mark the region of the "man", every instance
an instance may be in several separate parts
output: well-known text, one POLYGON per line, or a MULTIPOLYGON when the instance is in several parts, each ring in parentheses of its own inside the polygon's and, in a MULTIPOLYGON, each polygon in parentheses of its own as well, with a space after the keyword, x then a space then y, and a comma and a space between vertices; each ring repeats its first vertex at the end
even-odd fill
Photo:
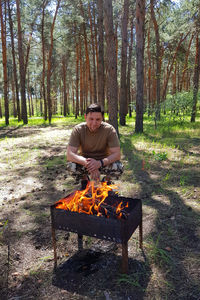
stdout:
POLYGON ((89 175, 92 180, 98 181, 100 178, 100 174, 104 174, 108 176, 104 179, 109 182, 110 176, 118 177, 123 171, 123 166, 120 161, 120 146, 118 137, 116 131, 113 126, 103 121, 104 112, 102 110, 100 105, 96 104, 92 104, 86 108, 85 122, 75 126, 71 134, 67 150, 67 159, 69 162, 67 168, 78 181, 82 176, 82 186, 85 186, 89 175))

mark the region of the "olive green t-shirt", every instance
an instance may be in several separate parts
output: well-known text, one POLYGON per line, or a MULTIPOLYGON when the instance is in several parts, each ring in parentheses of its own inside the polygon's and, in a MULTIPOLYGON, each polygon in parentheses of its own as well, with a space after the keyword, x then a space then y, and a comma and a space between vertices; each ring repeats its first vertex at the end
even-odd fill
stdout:
POLYGON ((105 122, 102 122, 101 125, 95 133, 90 132, 85 122, 75 126, 70 137, 69 144, 71 146, 80 148, 79 149, 79 153, 83 156, 87 158, 103 159, 109 155, 109 148, 118 147, 120 146, 118 137, 115 128, 111 125, 105 122))

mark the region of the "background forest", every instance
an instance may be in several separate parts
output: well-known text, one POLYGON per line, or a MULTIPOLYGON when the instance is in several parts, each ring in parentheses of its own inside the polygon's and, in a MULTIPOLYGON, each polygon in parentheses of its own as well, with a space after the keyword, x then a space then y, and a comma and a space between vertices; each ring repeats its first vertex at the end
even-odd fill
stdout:
POLYGON ((200 65, 200 0, 175 1, 169 0, 96 0, 92 1, 80 0, 2 0, 0 4, 1 35, 0 44, 0 251, 0 299, 11 300, 33 299, 42 300, 62 299, 79 300, 200 300, 200 157, 199 69, 200 65), (138 228, 128 241, 128 274, 121 274, 122 245, 87 236, 83 238, 83 251, 78 252, 77 233, 56 230, 58 261, 58 268, 53 270, 54 256, 52 244, 50 206, 58 200, 81 188, 66 171, 66 149, 73 127, 84 120, 84 111, 87 105, 97 100, 105 109, 105 119, 113 125, 119 133, 121 152, 121 160, 124 165, 124 172, 116 182, 120 196, 142 199, 143 225, 143 250, 139 249, 138 228))
POLYGON ((51 124, 52 115, 82 115, 86 106, 92 102, 100 102, 109 114, 109 120, 118 130, 118 110, 121 125, 125 125, 127 113, 131 116, 132 111, 136 110, 136 131, 143 132, 143 115, 145 111, 150 115, 155 114, 155 122, 160 119, 160 111, 169 112, 176 115, 189 113, 195 122, 199 74, 199 8, 199 2, 195 0, 177 2, 168 0, 133 1, 129 0, 119 1, 105 1, 103 6, 103 0, 93 1, 74 0, 70 1, 40 1, 36 0, 26 1, 15 1, 7 0, 0 3, 2 63, 0 87, 1 96, 0 111, 0 118, 5 117, 5 122, 8 126, 10 115, 27 125, 29 116, 41 116, 51 124))

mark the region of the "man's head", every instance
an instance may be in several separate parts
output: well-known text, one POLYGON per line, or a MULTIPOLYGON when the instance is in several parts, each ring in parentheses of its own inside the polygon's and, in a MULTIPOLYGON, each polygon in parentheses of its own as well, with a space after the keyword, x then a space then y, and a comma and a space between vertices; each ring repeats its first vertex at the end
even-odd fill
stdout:
POLYGON ((95 132, 101 125, 102 120, 103 122, 103 115, 104 113, 100 105, 95 103, 90 105, 89 105, 86 110, 85 118, 87 126, 91 132, 95 132))
POLYGON ((90 104, 87 108, 86 111, 86 115, 91 112, 99 112, 102 114, 102 118, 104 115, 104 111, 102 109, 101 105, 100 105, 96 103, 92 103, 94 104, 90 104))

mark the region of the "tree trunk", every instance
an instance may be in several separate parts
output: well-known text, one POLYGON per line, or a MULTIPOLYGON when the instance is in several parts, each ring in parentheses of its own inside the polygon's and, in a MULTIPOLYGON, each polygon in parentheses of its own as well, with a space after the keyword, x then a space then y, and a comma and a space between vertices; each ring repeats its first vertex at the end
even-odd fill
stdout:
POLYGON ((1 33, 2 49, 3 67, 3 76, 4 80, 3 84, 4 98, 5 116, 5 121, 6 125, 9 125, 9 114, 8 95, 8 83, 7 64, 7 59, 6 40, 6 20, 4 20, 3 13, 2 1, 0 1, 0 10, 1 28, 1 33))
POLYGON ((177 88, 177 62, 175 65, 174 75, 173 73, 172 82, 172 94, 176 94, 177 88))
POLYGON ((16 103, 16 99, 15 95, 16 97, 15 92, 15 84, 13 76, 12 75, 11 82, 12 95, 13 109, 13 114, 15 119, 17 116, 16 103))
POLYGON ((84 111, 88 105, 88 91, 87 76, 87 72, 86 61, 84 61, 83 66, 83 95, 84 111))
POLYGON ((125 124, 126 126, 127 103, 127 84, 126 86, 127 80, 126 72, 127 70, 127 28, 129 12, 129 0, 124 0, 123 16, 122 21, 122 26, 121 30, 122 34, 122 41, 121 60, 121 71, 120 90, 120 95, 119 99, 120 107, 120 124, 124 126, 125 124))
POLYGON ((191 122, 195 122, 196 115, 197 97, 199 85, 199 78, 200 60, 200 40, 197 32, 196 43, 196 48, 195 65, 194 71, 193 88, 193 104, 191 116, 191 122))
POLYGON ((27 82, 27 87, 28 101, 29 115, 30 118, 32 116, 31 103, 30 96, 30 92, 29 77, 29 73, 28 71, 27 82))
POLYGON ((152 102, 151 99, 152 92, 151 94, 151 84, 152 86, 151 79, 152 78, 151 74, 152 76, 151 59, 150 42, 151 42, 150 39, 150 31, 151 25, 151 21, 150 19, 149 24, 147 38, 147 48, 148 64, 148 91, 147 96, 148 112, 148 117, 150 114, 152 102))
POLYGON ((147 75, 146 77, 147 73, 147 58, 144 58, 144 91, 143 93, 144 97, 143 95, 144 100, 143 107, 144 105, 144 110, 146 110, 147 100, 147 75))
POLYGON ((129 117, 133 116, 132 115, 131 100, 130 81, 130 76, 132 64, 131 63, 132 58, 133 42, 133 27, 134 21, 133 23, 134 18, 132 14, 131 19, 130 37, 129 52, 128 58, 128 62, 127 79, 127 97, 128 105, 129 117))
POLYGON ((77 40, 76 43, 76 100, 75 113, 75 117, 76 119, 79 114, 79 45, 77 40))
POLYGON ((48 112, 48 116, 49 124, 51 124, 52 114, 52 107, 51 92, 51 63, 53 48, 53 35, 55 23, 57 15, 57 14, 61 0, 58 0, 57 3, 55 12, 52 25, 51 28, 51 38, 50 47, 47 60, 47 94, 48 112))
POLYGON ((194 37, 193 33, 190 39, 187 51, 185 57, 185 63, 183 68, 182 77, 180 83, 180 89, 179 89, 181 93, 183 85, 185 81, 185 75, 188 68, 188 59, 190 51, 191 44, 194 37))
MULTIPOLYGON (((98 46, 97 35, 97 31, 96 16, 95 5, 93 5, 93 18, 94 32, 95 48, 96 64, 97 68, 96 66, 96 78, 97 76, 98 68, 98 46)), ((97 78, 96 79, 96 91, 97 89, 96 93, 98 94, 97 86, 98 82, 97 83, 97 78)))
POLYGON ((118 115, 118 97, 117 74, 117 69, 116 48, 116 44, 115 37, 113 29, 113 15, 112 0, 106 0, 104 3, 104 17, 105 33, 106 47, 107 69, 108 74, 107 83, 107 89, 108 105, 109 119, 109 123, 113 125, 118 133, 118 123, 117 119, 118 115))
MULTIPOLYGON (((151 69, 152 73, 151 71, 152 85, 151 93, 152 105, 152 110, 155 106, 156 102, 156 76, 155 72, 156 74, 155 67, 155 61, 156 60, 152 59, 152 67, 151 69)), ((165 73, 163 70, 164 77, 163 75, 163 81, 164 79, 165 73)))
POLYGON ((2 115, 2 113, 1 100, 1 99, 0 97, 0 118, 4 117, 2 115))
POLYGON ((6 0, 8 1, 8 9, 9 23, 11 39, 12 56, 13 62, 13 73, 15 85, 15 90, 16 98, 15 96, 17 106, 17 110, 18 122, 20 122, 21 118, 20 106, 19 93, 18 81, 17 74, 17 69, 15 57, 15 50, 14 39, 13 28, 13 24, 10 5, 10 0, 6 0))
POLYGON ((73 86, 72 95, 72 102, 73 110, 73 114, 75 114, 75 106, 74 93, 74 88, 73 86))
POLYGON ((160 78, 161 72, 160 53, 160 39, 159 30, 154 10, 155 0, 151 0, 150 2, 151 10, 151 17, 153 22, 155 34, 156 42, 156 109, 155 116, 158 121, 160 118, 160 78))
POLYGON ((46 4, 47 6, 47 1, 45 1, 43 2, 42 13, 42 19, 41 30, 42 48, 42 60, 43 64, 42 73, 42 92, 44 104, 44 119, 47 120, 47 108, 46 91, 45 85, 46 63, 45 46, 44 26, 45 10, 46 4))
POLYGON ((87 78, 89 87, 90 97, 90 103, 94 102, 93 101, 93 95, 92 82, 91 78, 90 63, 89 56, 88 45, 86 29, 84 13, 83 8, 82 1, 80 0, 80 4, 81 14, 83 18, 83 20, 84 20, 82 24, 83 30, 84 39, 85 49, 86 64, 87 68, 87 78))
POLYGON ((63 83, 63 114, 66 118, 67 112, 67 100, 66 85, 66 59, 65 55, 63 55, 62 60, 62 67, 63 83))
POLYGON ((98 101, 104 109, 105 103, 105 87, 104 68, 104 40, 103 21, 103 0, 97 0, 98 18, 97 22, 98 26, 98 46, 99 44, 98 53, 98 101))
POLYGON ((82 48, 82 45, 81 38, 79 35, 79 53, 80 69, 80 73, 79 71, 80 77, 80 111, 81 115, 84 115, 84 100, 83 102, 84 96, 83 98, 84 90, 83 80, 84 74, 83 67, 82 50, 81 52, 82 48))
POLYGON ((20 80, 20 85, 21 99, 21 103, 22 119, 24 124, 26 124, 28 123, 27 112, 26 95, 25 86, 25 71, 24 58, 24 54, 22 40, 22 35, 21 20, 20 5, 19 0, 16 0, 17 14, 18 35, 18 44, 19 62, 20 80))
POLYGON ((95 40, 93 32, 93 25, 91 13, 90 4, 88 4, 88 8, 90 23, 91 40, 92 46, 92 50, 93 66, 93 102, 97 103, 97 97, 96 80, 96 67, 95 50, 95 40))
POLYGON ((176 59, 177 53, 180 47, 180 46, 184 40, 185 40, 189 33, 190 32, 188 32, 185 37, 182 38, 183 34, 182 34, 175 51, 174 55, 173 55, 171 63, 170 68, 167 68, 167 73, 163 88, 162 97, 163 101, 166 97, 167 88, 168 84, 169 78, 171 74, 171 72, 173 68, 175 59, 176 59))
POLYGON ((118 22, 116 22, 114 31, 115 33, 116 47, 116 56, 117 66, 118 64, 118 22))
POLYGON ((145 0, 136 0, 136 72, 137 80, 136 78, 137 84, 136 105, 136 117, 135 130, 138 134, 138 132, 143 132, 143 109, 144 87, 144 36, 145 14, 145 0))

